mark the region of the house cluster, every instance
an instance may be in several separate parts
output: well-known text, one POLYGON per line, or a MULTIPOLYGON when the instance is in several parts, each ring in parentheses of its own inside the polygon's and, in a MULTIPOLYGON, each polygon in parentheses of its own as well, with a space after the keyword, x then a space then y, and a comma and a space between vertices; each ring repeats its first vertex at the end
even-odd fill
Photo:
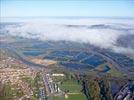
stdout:
POLYGON ((6 59, 0 60, 0 81, 3 85, 4 84, 8 82, 10 82, 11 86, 12 85, 18 86, 16 87, 21 90, 25 94, 27 95, 23 95, 25 96, 21 98, 27 98, 32 95, 33 95, 33 93, 32 89, 27 82, 23 81, 22 79, 26 77, 32 77, 30 78, 34 79, 37 73, 38 72, 34 69, 30 68, 26 65, 24 64, 20 61, 15 59, 16 58, 9 57, 6 59), (18 67, 13 67, 16 66, 18 67))

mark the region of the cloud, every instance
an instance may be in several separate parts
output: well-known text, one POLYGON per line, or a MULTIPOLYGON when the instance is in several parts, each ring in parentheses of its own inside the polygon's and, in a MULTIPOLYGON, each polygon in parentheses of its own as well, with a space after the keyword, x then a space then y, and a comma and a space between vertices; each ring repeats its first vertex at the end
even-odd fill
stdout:
POLYGON ((87 19, 67 20, 59 20, 47 20, 40 21, 42 20, 31 21, 27 21, 24 23, 8 25, 9 26, 5 27, 5 30, 9 32, 10 35, 19 36, 29 38, 36 38, 44 41, 46 40, 59 41, 61 40, 78 42, 83 43, 89 43, 93 45, 97 46, 101 48, 105 48, 112 49, 117 52, 122 52, 124 53, 129 52, 129 53, 134 51, 133 48, 129 47, 123 47, 116 41, 122 36, 127 36, 130 34, 134 34, 133 32, 134 30, 133 20, 124 20, 102 19, 101 20, 97 19, 87 19))

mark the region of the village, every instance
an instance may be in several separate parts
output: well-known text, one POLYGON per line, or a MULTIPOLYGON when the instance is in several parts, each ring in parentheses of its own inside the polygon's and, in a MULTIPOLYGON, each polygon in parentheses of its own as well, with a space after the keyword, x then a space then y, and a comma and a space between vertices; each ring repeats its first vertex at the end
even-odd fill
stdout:
POLYGON ((66 80, 66 76, 64 73, 60 73, 58 72, 52 73, 45 68, 35 68, 25 64, 21 61, 17 59, 6 54, 2 52, 1 55, 2 53, 0 60, 0 87, 1 85, 0 91, 2 91, 4 92, 1 92, 0 97, 4 99, 23 100, 29 99, 36 100, 47 100, 51 99, 56 100, 63 99, 70 100, 71 95, 73 98, 72 94, 77 96, 78 95, 80 94, 80 97, 85 98, 83 94, 80 92, 81 88, 80 88, 81 86, 76 83, 78 82, 71 80, 66 80), (76 89, 72 90, 71 89, 72 87, 76 87, 76 89), (69 85, 70 83, 74 85, 71 86, 69 85), (65 84, 62 83, 64 82, 65 84))

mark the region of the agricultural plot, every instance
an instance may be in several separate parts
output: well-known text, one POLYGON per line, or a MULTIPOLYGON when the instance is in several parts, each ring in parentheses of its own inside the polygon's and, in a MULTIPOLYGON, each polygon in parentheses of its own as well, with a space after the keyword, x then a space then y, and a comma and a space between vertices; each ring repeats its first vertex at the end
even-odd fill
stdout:
MULTIPOLYGON (((86 99, 85 95, 81 92, 81 85, 77 83, 79 82, 72 80, 68 80, 64 81, 60 86, 60 89, 66 93, 65 95, 66 95, 64 98, 64 100, 86 100, 86 99)), ((58 97, 54 97, 54 100, 59 100, 59 98, 58 97)))
POLYGON ((92 53, 83 52, 79 51, 52 51, 54 52, 49 52, 51 53, 43 58, 44 59, 51 59, 59 61, 59 65, 60 64, 68 68, 77 69, 82 69, 80 68, 85 69, 92 69, 100 65, 101 64, 105 63, 106 61, 101 57, 92 53))
POLYGON ((105 53, 108 57, 112 59, 121 66, 127 68, 129 68, 132 67, 130 68, 134 67, 134 60, 129 58, 129 57, 126 56, 121 54, 109 52, 105 53))
POLYGON ((99 56, 95 55, 92 56, 88 58, 81 62, 84 63, 94 66, 95 67, 96 67, 101 64, 105 62, 103 58, 99 56))
POLYGON ((24 51, 23 54, 29 56, 37 56, 41 54, 43 54, 43 52, 39 51, 24 51))
POLYGON ((73 69, 79 70, 80 69, 84 70, 87 69, 93 69, 93 66, 91 66, 87 64, 74 62, 61 62, 60 64, 68 68, 73 69))
POLYGON ((79 85, 77 82, 78 81, 69 80, 65 81, 60 85, 61 90, 64 91, 68 91, 68 93, 80 93, 81 89, 80 83, 79 85))

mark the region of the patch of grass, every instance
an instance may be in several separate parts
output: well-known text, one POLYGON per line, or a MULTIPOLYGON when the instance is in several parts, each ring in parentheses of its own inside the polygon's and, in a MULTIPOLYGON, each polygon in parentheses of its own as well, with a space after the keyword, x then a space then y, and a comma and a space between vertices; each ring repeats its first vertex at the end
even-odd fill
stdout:
POLYGON ((27 82, 29 84, 33 83, 34 80, 30 77, 26 76, 24 77, 22 77, 22 81, 27 82))
POLYGON ((16 96, 20 98, 21 97, 24 95, 23 91, 19 89, 20 90, 16 89, 12 92, 16 95, 16 96))
MULTIPOLYGON (((75 94, 69 94, 68 95, 67 94, 68 98, 62 98, 62 100, 87 100, 85 95, 81 93, 76 93, 78 94, 73 93, 75 94)), ((53 100, 59 100, 59 96, 54 96, 53 100)))
POLYGON ((79 93, 81 90, 81 86, 76 82, 78 81, 68 80, 66 81, 65 81, 60 85, 60 89, 63 91, 68 91, 70 93, 79 93))
POLYGON ((111 69, 107 72, 110 74, 112 75, 110 76, 121 77, 123 76, 123 73, 122 73, 113 67, 111 67, 111 69))
MULTIPOLYGON (((68 98, 63 97, 63 100, 86 100, 86 96, 81 92, 81 85, 82 84, 78 83, 78 81, 74 79, 75 80, 71 79, 67 79, 69 80, 65 80, 60 83, 62 84, 59 84, 60 89, 68 94, 66 95, 67 97, 68 98)), ((54 96, 54 100, 59 100, 59 96, 54 96)))
POLYGON ((54 96, 54 100, 59 100, 59 97, 58 96, 54 96))
POLYGON ((86 100, 86 98, 84 94, 80 93, 81 94, 69 94, 67 99, 64 100, 86 100))

